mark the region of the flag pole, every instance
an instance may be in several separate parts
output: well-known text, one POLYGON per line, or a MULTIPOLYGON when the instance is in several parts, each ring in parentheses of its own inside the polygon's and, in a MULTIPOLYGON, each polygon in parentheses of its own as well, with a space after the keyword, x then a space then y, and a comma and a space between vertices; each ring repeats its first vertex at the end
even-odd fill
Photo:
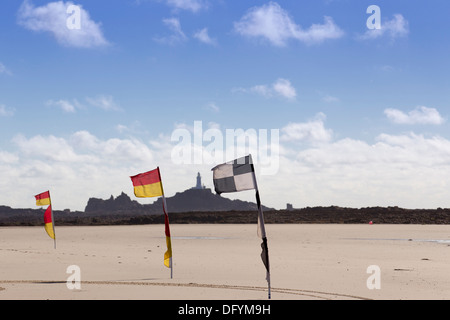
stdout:
POLYGON ((52 226, 54 238, 54 248, 56 251, 56 239, 55 226, 55 222, 53 214, 53 209, 50 193, 50 191, 48 191, 49 193, 50 202, 51 210, 51 214, 52 226))
POLYGON ((253 163, 250 155, 250 160, 252 168, 253 174, 253 180, 256 192, 255 196, 256 196, 257 205, 258 209, 258 223, 257 234, 263 241, 261 245, 262 249, 261 257, 266 268, 266 278, 268 285, 268 299, 271 300, 271 288, 270 273, 270 269, 268 249, 266 233, 265 228, 263 211, 260 198, 258 186, 257 185, 256 176, 253 163))
POLYGON ((53 214, 53 206, 51 209, 52 223, 52 225, 54 237, 54 248, 56 251, 56 240, 55 225, 53 214))
POLYGON ((165 196, 159 167, 157 167, 160 182, 161 182, 162 197, 163 203, 163 208, 165 224, 165 228, 166 242, 168 246, 168 252, 170 249, 170 259, 169 257, 170 273, 171 279, 173 279, 173 261, 172 256, 171 239, 169 223, 169 219, 167 211, 167 205, 165 196), (166 239, 169 238, 169 240, 166 239))
MULTIPOLYGON (((165 217, 165 224, 167 230, 169 228, 168 223, 168 216, 166 208, 167 208, 166 200, 163 192, 162 198, 163 200, 163 209, 165 217)), ((170 274, 172 280, 173 278, 173 266, 172 255, 170 258, 170 274)), ((167 234, 166 232, 166 236, 167 238, 167 234)), ((168 237, 170 238, 170 234, 168 237)), ((171 251, 171 248, 170 249, 171 251)))

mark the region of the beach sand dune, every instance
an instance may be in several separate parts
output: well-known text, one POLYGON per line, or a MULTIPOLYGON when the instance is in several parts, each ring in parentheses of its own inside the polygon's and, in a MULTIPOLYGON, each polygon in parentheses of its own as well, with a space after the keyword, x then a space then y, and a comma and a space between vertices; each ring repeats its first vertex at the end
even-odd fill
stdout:
MULTIPOLYGON (((56 227, 57 249, 53 249, 53 242, 41 227, 0 227, 0 299, 95 299, 206 300, 267 300, 267 283, 265 279, 265 270, 260 258, 260 240, 256 235, 256 225, 173 225, 171 227, 174 264, 174 278, 170 280, 170 270, 163 266, 163 256, 166 249, 163 225, 82 227, 56 227), (67 280, 72 274, 67 272, 67 268, 74 265, 79 267, 82 288, 70 290, 67 286, 67 280)), ((266 224, 271 268, 272 298, 276 300, 311 299, 315 300, 382 299, 450 299, 450 278, 447 273, 450 266, 450 226, 435 225, 279 225, 266 224), (367 272, 370 266, 379 266, 379 289, 369 289, 366 282, 373 274, 367 272)))

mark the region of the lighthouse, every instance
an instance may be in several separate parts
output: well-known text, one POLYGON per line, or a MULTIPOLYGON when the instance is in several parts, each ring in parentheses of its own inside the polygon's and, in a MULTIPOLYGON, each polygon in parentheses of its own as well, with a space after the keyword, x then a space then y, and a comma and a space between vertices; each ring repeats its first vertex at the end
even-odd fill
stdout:
POLYGON ((197 181, 195 189, 203 189, 203 187, 201 181, 201 176, 199 172, 198 171, 197 180, 197 181))

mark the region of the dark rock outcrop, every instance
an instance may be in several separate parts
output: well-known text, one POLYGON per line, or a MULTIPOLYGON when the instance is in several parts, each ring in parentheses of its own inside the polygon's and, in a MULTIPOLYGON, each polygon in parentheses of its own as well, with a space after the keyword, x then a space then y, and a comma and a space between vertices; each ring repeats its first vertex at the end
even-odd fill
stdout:
POLYGON ((144 206, 136 201, 131 199, 129 196, 122 192, 119 196, 115 198, 111 195, 109 199, 105 200, 96 198, 90 198, 85 209, 85 213, 104 212, 111 213, 120 212, 133 214, 132 213, 137 211, 139 212, 142 211, 144 206))
MULTIPOLYGON (((193 188, 180 193, 176 193, 173 197, 166 198, 167 205, 169 213, 182 212, 208 212, 237 211, 254 211, 258 209, 256 203, 238 200, 232 200, 223 197, 216 194, 212 193, 210 189, 199 189, 193 188)), ((139 214, 162 214, 162 197, 159 198, 152 204, 143 205, 136 201, 131 199, 129 196, 122 192, 122 194, 116 198, 112 196, 106 200, 90 198, 85 209, 85 213, 108 213, 139 214)), ((263 207, 264 210, 268 210, 271 208, 263 207)))

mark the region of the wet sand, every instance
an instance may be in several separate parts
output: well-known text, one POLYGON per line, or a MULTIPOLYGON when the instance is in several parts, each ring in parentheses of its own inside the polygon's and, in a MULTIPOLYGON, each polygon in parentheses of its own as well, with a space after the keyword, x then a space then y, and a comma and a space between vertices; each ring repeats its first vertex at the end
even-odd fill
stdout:
MULTIPOLYGON (((255 225, 171 225, 174 266, 173 279, 170 279, 170 270, 162 265, 165 248, 164 225, 81 227, 56 227, 57 249, 53 248, 53 240, 46 235, 43 227, 0 227, 0 299, 63 299, 78 300, 82 299, 215 300, 267 300, 267 283, 265 279, 265 270, 260 258, 261 249, 255 225), (69 289, 67 268, 73 265, 80 267, 81 289, 69 289)), ((272 300, 308 300, 389 299, 450 299, 450 226, 442 225, 295 225, 280 225, 266 224, 271 270, 272 300), (367 272, 369 266, 379 266, 380 274, 379 281, 380 289, 369 289, 366 282, 373 274, 367 272)))

